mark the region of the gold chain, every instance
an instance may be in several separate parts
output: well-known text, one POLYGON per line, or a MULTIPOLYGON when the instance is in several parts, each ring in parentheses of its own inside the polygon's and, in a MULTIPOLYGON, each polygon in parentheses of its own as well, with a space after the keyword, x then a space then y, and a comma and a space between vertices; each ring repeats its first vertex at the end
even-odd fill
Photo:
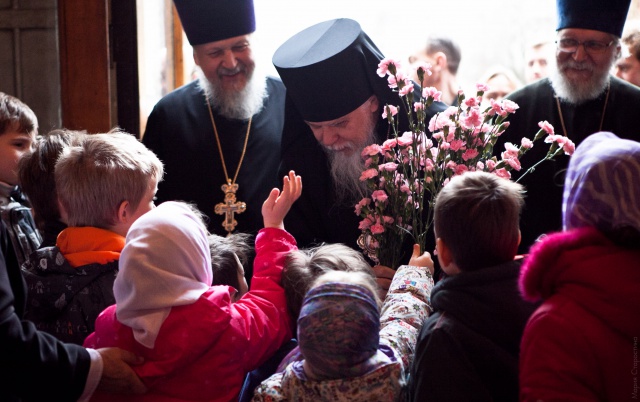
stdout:
POLYGON ((207 103, 209 113, 215 136, 221 160, 224 173, 228 184, 235 184, 238 175, 246 152, 252 120, 252 116, 249 120, 243 148, 242 152, 233 180, 230 179, 228 173, 219 137, 216 125, 214 119, 211 106, 208 97, 205 96, 207 103))
MULTIPOLYGON (((607 90, 603 109, 600 123, 598 132, 602 131, 603 124, 609 97, 610 89, 610 82, 607 88, 607 89, 607 90)), ((561 124, 563 131, 563 133, 565 137, 569 137, 566 129, 561 108, 559 98, 555 95, 557 107, 559 114, 561 124)))

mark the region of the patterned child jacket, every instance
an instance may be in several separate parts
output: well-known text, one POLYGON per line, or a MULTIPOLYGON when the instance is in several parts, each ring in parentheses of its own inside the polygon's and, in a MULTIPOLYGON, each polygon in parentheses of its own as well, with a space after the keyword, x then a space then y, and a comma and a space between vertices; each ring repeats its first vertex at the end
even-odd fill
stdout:
POLYGON ((102 264, 94 263, 73 268, 57 247, 47 247, 38 250, 32 254, 22 267, 22 271, 28 286, 28 292, 25 319, 32 321, 38 329, 49 333, 63 341, 81 345, 86 337, 94 331, 95 320, 102 310, 116 302, 113 293, 113 285, 118 269, 118 261, 102 264))

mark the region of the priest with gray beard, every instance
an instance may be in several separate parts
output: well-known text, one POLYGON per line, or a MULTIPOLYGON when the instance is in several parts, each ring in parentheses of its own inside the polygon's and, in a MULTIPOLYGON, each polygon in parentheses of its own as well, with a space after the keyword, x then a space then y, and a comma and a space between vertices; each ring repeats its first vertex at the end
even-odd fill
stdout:
MULTIPOLYGON (((195 204, 201 212, 207 216, 209 231, 222 236, 238 232, 254 234, 263 226, 261 208, 271 189, 280 185, 278 170, 284 113, 285 88, 278 78, 265 76, 252 56, 253 36, 256 27, 253 0, 174 0, 175 5, 189 41, 192 46, 198 79, 168 94, 157 103, 149 117, 142 141, 165 163, 165 180, 159 183, 157 201, 180 200, 195 204)), ((251 277, 252 265, 247 263, 247 277, 251 277)))
MULTIPOLYGON (((336 19, 316 24, 296 34, 278 48, 273 57, 273 62, 287 89, 280 175, 292 169, 303 177, 306 184, 302 194, 285 219, 287 230, 294 235, 300 248, 323 243, 342 243, 360 251, 356 243, 360 233, 358 226, 361 218, 355 214, 355 204, 370 193, 359 179, 364 168, 364 163, 360 155, 363 148, 374 143, 380 144, 393 135, 387 122, 381 116, 385 104, 400 105, 399 95, 388 87, 387 80, 376 75, 377 67, 383 56, 371 39, 364 33, 356 21, 349 19, 336 19)), ((436 113, 445 109, 445 104, 436 102, 426 111, 429 119, 436 113)), ((400 122, 399 132, 407 131, 407 118, 399 112, 400 122)), ((432 244, 426 250, 434 250, 432 244)))
MULTIPOLYGON (((589 135, 601 131, 609 131, 622 138, 640 141, 640 120, 637 115, 640 108, 640 89, 612 76, 610 72, 615 62, 620 56, 620 39, 631 0, 557 0, 558 20, 556 42, 556 69, 549 77, 526 86, 506 96, 520 106, 519 110, 509 117, 510 126, 500 138, 495 150, 502 150, 505 142, 519 143, 523 136, 531 139, 538 129, 538 122, 546 120, 553 125, 556 134, 568 136, 577 146, 589 135)), ((561 230, 561 220, 563 185, 569 156, 563 154, 554 161, 546 161, 520 182, 526 187, 527 194, 521 220, 522 241, 518 252, 525 254, 538 237, 546 233, 561 230)), ((537 143, 521 160, 522 172, 512 172, 514 179, 546 155, 548 144, 537 143)))

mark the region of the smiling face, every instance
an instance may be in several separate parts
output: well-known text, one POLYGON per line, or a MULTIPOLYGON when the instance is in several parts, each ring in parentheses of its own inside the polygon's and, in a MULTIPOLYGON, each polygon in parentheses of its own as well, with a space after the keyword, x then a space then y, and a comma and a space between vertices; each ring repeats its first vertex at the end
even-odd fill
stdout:
POLYGON ((207 79, 216 90, 224 93, 233 92, 238 92, 245 88, 253 73, 255 65, 252 55, 249 34, 236 37, 194 46, 194 58, 195 62, 202 70, 207 79))
POLYGON ((580 103, 598 97, 605 89, 609 79, 609 74, 614 62, 620 51, 620 44, 616 45, 615 36, 601 31, 573 28, 559 30, 557 41, 572 40, 580 43, 574 52, 568 52, 557 49, 556 54, 557 71, 552 77, 552 82, 558 95, 574 103, 580 103), (586 50, 584 43, 591 41, 606 44, 613 43, 600 52, 586 50))
POLYGON ((18 173, 18 163, 22 156, 32 151, 32 145, 35 141, 35 133, 28 134, 16 131, 15 126, 8 129, 5 133, 0 134, 0 181, 13 186, 19 184, 18 173))

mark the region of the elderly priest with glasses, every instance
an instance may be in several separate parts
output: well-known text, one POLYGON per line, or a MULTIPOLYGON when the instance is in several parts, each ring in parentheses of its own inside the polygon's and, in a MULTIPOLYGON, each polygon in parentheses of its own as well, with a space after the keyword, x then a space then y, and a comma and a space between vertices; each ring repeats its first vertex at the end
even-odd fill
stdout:
MULTIPOLYGON (((640 129, 638 113, 640 106, 640 89, 612 76, 610 72, 621 51, 620 39, 631 0, 557 0, 558 21, 556 43, 556 70, 547 78, 540 80, 510 94, 508 98, 517 103, 521 108, 509 118, 511 124, 495 148, 502 149, 505 142, 519 143, 521 136, 531 137, 538 129, 538 122, 545 120, 552 124, 557 134, 565 135, 578 145, 590 134, 601 131, 610 131, 622 138, 640 141, 640 129)), ((564 175, 570 157, 563 154, 554 161, 547 161, 522 180, 527 190, 527 197, 521 220, 522 240, 519 251, 524 254, 540 235, 561 229, 561 216, 564 175)), ((530 150, 522 159, 523 167, 528 167, 545 157, 548 147, 538 146, 530 150)), ((515 180, 525 169, 513 175, 515 180)))

